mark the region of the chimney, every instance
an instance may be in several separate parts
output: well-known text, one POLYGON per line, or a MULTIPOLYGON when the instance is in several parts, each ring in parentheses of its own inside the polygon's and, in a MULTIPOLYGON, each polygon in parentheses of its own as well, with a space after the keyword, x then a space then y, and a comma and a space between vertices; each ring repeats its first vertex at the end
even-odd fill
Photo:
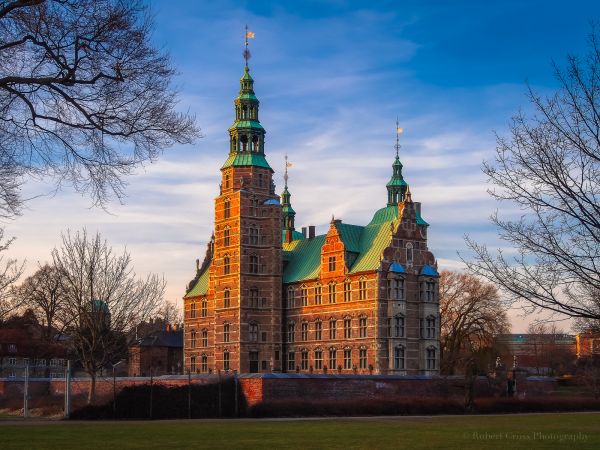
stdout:
POLYGON ((314 238, 315 236, 315 227, 314 225, 310 225, 309 228, 309 238, 314 238))
POLYGON ((306 227, 302 227, 302 234, 306 239, 307 235, 307 229, 306 227))
POLYGON ((421 215, 421 202, 414 202, 415 206, 415 209, 418 215, 421 215))

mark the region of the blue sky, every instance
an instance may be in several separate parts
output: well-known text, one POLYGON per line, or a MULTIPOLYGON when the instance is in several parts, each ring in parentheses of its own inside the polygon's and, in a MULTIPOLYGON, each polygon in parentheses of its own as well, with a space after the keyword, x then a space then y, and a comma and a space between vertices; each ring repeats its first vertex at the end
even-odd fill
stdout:
MULTIPOLYGON (((187 283, 194 275, 194 259, 203 257, 212 228, 213 200, 218 193, 219 170, 228 150, 227 129, 233 118, 233 102, 242 72, 243 28, 246 23, 257 34, 251 45, 250 65, 261 107, 261 121, 267 131, 266 151, 280 191, 285 153, 293 163, 289 183, 298 226, 314 224, 324 232, 332 214, 348 223, 365 224, 386 201, 385 184, 391 174, 396 116, 403 126, 401 157, 414 200, 423 202, 423 215, 430 224, 430 246, 443 268, 460 268, 457 252, 465 252, 463 237, 465 232, 492 247, 503 247, 488 219, 497 206, 488 196, 480 162, 493 156, 496 133, 506 134, 510 117, 521 108, 527 110, 526 81, 543 93, 556 88, 551 66, 552 59, 562 64, 567 53, 584 54, 590 21, 600 18, 600 1, 441 1, 349 2, 184 1, 152 0, 151 4, 156 23, 155 44, 169 51, 179 74, 180 108, 195 114, 204 136, 193 145, 169 148, 159 161, 130 178, 125 204, 112 203, 108 213, 91 208, 89 199, 66 189, 52 196, 49 184, 28 182, 25 195, 45 194, 30 201, 24 215, 7 225, 7 234, 17 236, 10 255, 27 260, 28 274, 49 258, 51 249, 60 242, 60 231, 85 227, 102 232, 115 247, 128 246, 139 274, 151 271, 166 275, 168 299, 179 302, 187 283)), ((511 310, 514 331, 524 331, 527 321, 511 310)), ((506 214, 519 214, 508 205, 504 206, 506 214)))

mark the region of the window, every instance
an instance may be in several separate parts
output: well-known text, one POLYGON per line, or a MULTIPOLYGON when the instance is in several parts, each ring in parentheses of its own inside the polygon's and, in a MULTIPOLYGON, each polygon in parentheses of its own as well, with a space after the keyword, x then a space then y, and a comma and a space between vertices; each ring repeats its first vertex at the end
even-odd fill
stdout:
POLYGON ((301 340, 303 341, 307 341, 308 339, 308 322, 302 322, 301 327, 301 340))
POLYGON ((315 285, 315 305, 321 305, 322 301, 322 289, 321 285, 317 285, 316 287, 315 285))
POLYGON ((317 370, 321 370, 323 367, 323 355, 322 350, 318 349, 316 350, 315 351, 315 369, 317 370))
POLYGON ((257 255, 250 255, 249 260, 249 269, 250 273, 254 273, 255 274, 259 273, 259 259, 257 255))
POLYGON ((350 369, 352 368, 351 359, 351 354, 352 352, 350 348, 345 348, 344 351, 344 359, 343 363, 344 365, 344 369, 350 369))
POLYGON ((196 372, 196 358, 195 356, 191 356, 190 359, 190 371, 192 372, 196 372))
POLYGON ((303 349, 301 353, 301 369, 304 370, 308 370, 308 351, 305 349, 303 349))
POLYGON ((201 372, 203 373, 207 373, 208 371, 208 359, 206 354, 203 354, 201 357, 201 372))
POLYGON ((230 264, 230 257, 227 255, 225 255, 223 259, 223 272, 225 275, 229 274, 231 269, 230 264))
POLYGON ((435 338, 436 336, 436 319, 432 316, 428 316, 426 319, 426 337, 429 338, 435 338))
POLYGON ((254 227, 250 227, 249 232, 249 244, 252 245, 257 245, 259 242, 259 232, 258 228, 254 227))
MULTIPOLYGON (((258 174, 258 185, 259 187, 263 187, 263 174, 258 174)), ((258 149, 257 150, 258 152, 258 149)))
POLYGON ((392 337, 392 320, 391 318, 387 318, 387 337, 392 337))
POLYGON ((427 349, 426 358, 426 366, 428 370, 435 370, 436 368, 436 351, 435 347, 430 347, 427 349))
POLYGON ((302 285, 301 290, 301 300, 302 306, 308 306, 308 291, 306 287, 302 285))
POLYGON ((424 301, 428 301, 431 302, 435 301, 435 283, 436 282, 432 281, 421 282, 422 290, 422 297, 424 301))
POLYGON ((330 348, 329 351, 329 368, 333 370, 335 370, 335 369, 337 365, 337 352, 335 348, 330 348))
POLYGON ((231 306, 231 293, 229 289, 225 289, 223 293, 223 307, 226 308, 230 308, 231 306))
POLYGON ((230 326, 228 323, 224 323, 223 328, 223 342, 227 342, 226 343, 230 341, 230 326))
POLYGON ((361 317, 359 320, 359 336, 362 338, 366 338, 367 336, 367 318, 365 317, 361 317))
POLYGON ((366 369, 367 367, 367 349, 365 348, 360 348, 359 353, 359 368, 362 369, 366 369))
POLYGON ((17 345, 15 344, 9 344, 8 347, 8 352, 12 353, 16 353, 17 351, 17 345))
POLYGON ((250 307, 255 308, 259 307, 259 290, 256 288, 251 288, 249 291, 250 303, 250 307))
POLYGON ((250 341, 253 342, 257 342, 258 340, 259 328, 257 323, 250 323, 249 329, 249 333, 250 341))
POLYGON ((208 331, 207 329, 203 329, 202 332, 202 347, 208 347, 208 331))
POLYGON ((404 296, 404 280, 399 278, 395 279, 388 280, 388 299, 393 300, 403 300, 404 296))
POLYGON ((288 324, 288 342, 294 342, 295 340, 295 324, 296 323, 292 322, 288 324))
POLYGON ((333 282, 329 284, 329 303, 336 303, 336 286, 335 282, 333 282))
POLYGON ((351 337, 351 319, 349 318, 345 318, 344 321, 343 325, 344 327, 344 338, 346 339, 350 339, 351 337))
POLYGON ((405 329, 405 321, 404 317, 400 316, 396 316, 395 319, 395 329, 394 327, 395 333, 395 337, 404 337, 405 329))
POLYGON ((351 301, 351 282, 348 280, 344 282, 344 302, 347 302, 351 301))
POLYGON ((359 300, 365 300, 367 297, 367 283, 366 279, 362 278, 359 281, 359 300))
POLYGON ((230 246, 230 229, 229 227, 225 227, 223 234, 224 246, 230 246))
POLYGON ((335 319, 330 319, 329 326, 330 324, 330 329, 329 338, 332 339, 336 339, 336 325, 337 323, 335 319))
POLYGON ((229 188, 230 186, 230 176, 231 175, 227 174, 225 176, 225 188, 229 188))
POLYGON ((290 286, 287 291, 287 308, 294 308, 295 306, 294 291, 294 287, 292 286, 290 286))
POLYGON ((315 339, 318 340, 322 340, 322 324, 321 320, 317 320, 315 323, 315 339))
POLYGON ((403 346, 399 346, 394 348, 394 369, 398 370, 402 370, 405 369, 405 349, 403 346))
POLYGON ((336 257, 334 256, 330 256, 328 259, 328 268, 329 272, 334 272, 336 269, 336 257))
POLYGON ((223 353, 223 368, 226 372, 227 371, 230 369, 230 356, 229 351, 225 350, 223 353))
POLYGON ((201 317, 207 317, 208 302, 207 299, 203 299, 201 303, 201 317))
POLYGON ((414 256, 413 247, 412 243, 408 242, 406 245, 406 261, 408 266, 412 266, 413 264, 413 258, 414 256))
POLYGON ((224 202, 224 217, 225 219, 230 218, 231 212, 231 206, 230 201, 229 199, 225 199, 224 202))
POLYGON ((404 279, 401 278, 396 280, 396 299, 399 300, 404 300, 404 287, 405 283, 404 279))
POLYGON ((196 303, 192 303, 190 307, 190 318, 194 319, 195 317, 196 319, 196 303))
POLYGON ((194 330, 192 330, 190 334, 190 346, 191 348, 195 348, 196 346, 196 331, 194 330))
POLYGON ((289 352, 288 353, 288 371, 294 371, 295 369, 295 352, 291 351, 289 352))

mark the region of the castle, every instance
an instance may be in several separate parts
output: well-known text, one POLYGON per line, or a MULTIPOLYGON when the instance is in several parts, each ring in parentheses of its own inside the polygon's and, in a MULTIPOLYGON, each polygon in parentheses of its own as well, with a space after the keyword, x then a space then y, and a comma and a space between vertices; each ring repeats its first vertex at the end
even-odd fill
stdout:
POLYGON ((188 286, 184 300, 184 368, 194 373, 236 371, 244 373, 291 372, 311 373, 433 375, 438 374, 440 353, 439 334, 438 274, 434 257, 427 247, 428 224, 422 219, 420 203, 412 201, 409 187, 402 175, 402 167, 397 151, 391 179, 387 184, 387 205, 376 211, 367 226, 350 225, 333 218, 326 234, 316 236, 314 226, 295 230, 295 214, 286 182, 281 197, 276 194, 272 170, 265 157, 264 141, 265 131, 259 120, 259 102, 254 92, 254 81, 246 64, 235 103, 235 123, 229 128, 230 142, 229 154, 221 169, 220 195, 215 199, 214 231, 202 265, 197 260, 196 275, 188 286))

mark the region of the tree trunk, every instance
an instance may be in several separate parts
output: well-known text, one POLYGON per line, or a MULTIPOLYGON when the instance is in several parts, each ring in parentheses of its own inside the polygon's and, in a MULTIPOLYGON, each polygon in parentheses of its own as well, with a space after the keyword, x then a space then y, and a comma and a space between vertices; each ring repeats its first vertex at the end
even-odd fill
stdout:
POLYGON ((96 373, 94 372, 90 372, 90 387, 89 387, 87 403, 92 404, 93 403, 95 399, 96 389, 96 373))

